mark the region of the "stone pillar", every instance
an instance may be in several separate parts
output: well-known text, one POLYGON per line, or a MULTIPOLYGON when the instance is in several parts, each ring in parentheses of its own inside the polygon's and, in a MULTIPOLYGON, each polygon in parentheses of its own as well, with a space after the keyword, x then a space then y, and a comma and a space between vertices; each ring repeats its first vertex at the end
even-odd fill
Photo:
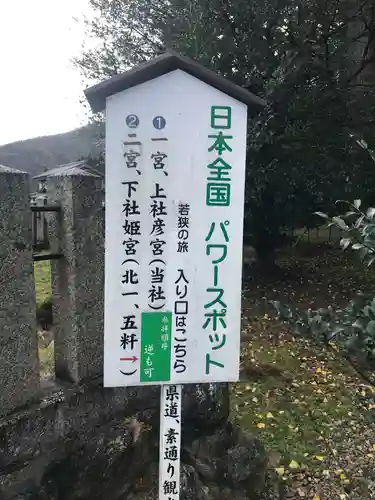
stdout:
POLYGON ((23 405, 37 397, 39 390, 39 373, 38 346, 36 328, 36 306, 32 254, 32 216, 29 203, 29 174, 0 165, 0 310, 0 417, 23 405))
POLYGON ((102 206, 101 177, 81 171, 78 173, 72 170, 64 175, 49 177, 48 190, 51 202, 61 205, 61 213, 56 220, 54 229, 50 231, 51 251, 60 251, 64 256, 61 260, 52 261, 52 293, 55 346, 55 369, 56 377, 77 383, 102 373, 103 365, 104 309, 104 214, 102 206))

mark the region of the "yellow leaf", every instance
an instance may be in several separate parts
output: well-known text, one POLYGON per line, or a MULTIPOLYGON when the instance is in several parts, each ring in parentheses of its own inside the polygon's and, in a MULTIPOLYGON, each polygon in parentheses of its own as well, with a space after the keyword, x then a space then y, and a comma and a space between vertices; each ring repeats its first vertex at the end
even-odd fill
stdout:
POLYGON ((257 427, 261 429, 264 428, 265 428, 265 424, 261 422, 257 424, 257 427))
POLYGON ((340 479, 343 480, 346 478, 345 474, 343 473, 340 474, 340 479))
POLYGON ((372 449, 375 450, 375 444, 372 444, 372 449))
POLYGON ((316 371, 316 373, 321 373, 322 372, 321 368, 317 368, 316 371))
POLYGON ((320 461, 323 461, 325 457, 323 456, 315 456, 316 459, 320 461))
POLYGON ((285 468, 283 467, 279 467, 281 468, 276 468, 275 471, 281 476, 283 476, 285 472, 285 468))
POLYGON ((313 499, 311 500, 320 500, 320 496, 318 495, 314 495, 313 499))
POLYGON ((273 414, 270 412, 268 412, 266 416, 269 420, 270 419, 274 418, 273 414))
POLYGON ((298 461, 297 463, 295 460, 292 460, 289 464, 289 468, 294 469, 300 468, 299 467, 298 461))

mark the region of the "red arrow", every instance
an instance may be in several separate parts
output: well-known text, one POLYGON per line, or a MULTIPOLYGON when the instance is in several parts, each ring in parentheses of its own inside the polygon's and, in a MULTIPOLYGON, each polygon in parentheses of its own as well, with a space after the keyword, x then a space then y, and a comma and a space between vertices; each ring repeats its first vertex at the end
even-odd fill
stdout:
POLYGON ((120 361, 133 361, 133 363, 139 359, 135 356, 132 357, 126 357, 120 358, 120 361))

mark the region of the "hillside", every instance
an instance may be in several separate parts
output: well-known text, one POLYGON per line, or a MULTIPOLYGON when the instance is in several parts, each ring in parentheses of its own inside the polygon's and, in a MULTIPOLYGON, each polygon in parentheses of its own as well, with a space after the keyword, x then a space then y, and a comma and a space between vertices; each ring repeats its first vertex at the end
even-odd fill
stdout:
POLYGON ((8 144, 0 147, 0 164, 26 171, 33 175, 35 175, 53 167, 89 156, 96 156, 103 150, 103 142, 100 138, 104 127, 94 124, 88 125, 66 133, 48 136, 44 136, 8 144))

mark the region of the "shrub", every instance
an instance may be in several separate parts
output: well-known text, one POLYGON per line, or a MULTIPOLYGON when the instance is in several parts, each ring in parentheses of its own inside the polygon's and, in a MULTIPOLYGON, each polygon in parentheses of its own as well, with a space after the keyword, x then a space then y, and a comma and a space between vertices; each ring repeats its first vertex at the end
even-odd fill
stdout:
MULTIPOLYGON (((374 295, 357 294, 344 309, 334 309, 331 305, 324 309, 301 311, 288 305, 283 304, 278 301, 272 302, 280 318, 292 325, 296 332, 305 336, 309 336, 327 343, 332 342, 338 342, 349 355, 354 354, 359 355, 369 363, 371 367, 375 368, 375 299, 374 295)), ((350 248, 358 253, 365 265, 370 266, 375 262, 375 208, 370 207, 366 210, 361 210, 361 200, 355 200, 354 203, 340 202, 345 204, 349 208, 342 215, 332 217, 320 212, 315 213, 326 220, 329 226, 336 226, 342 231, 341 247, 345 250, 350 248)))

